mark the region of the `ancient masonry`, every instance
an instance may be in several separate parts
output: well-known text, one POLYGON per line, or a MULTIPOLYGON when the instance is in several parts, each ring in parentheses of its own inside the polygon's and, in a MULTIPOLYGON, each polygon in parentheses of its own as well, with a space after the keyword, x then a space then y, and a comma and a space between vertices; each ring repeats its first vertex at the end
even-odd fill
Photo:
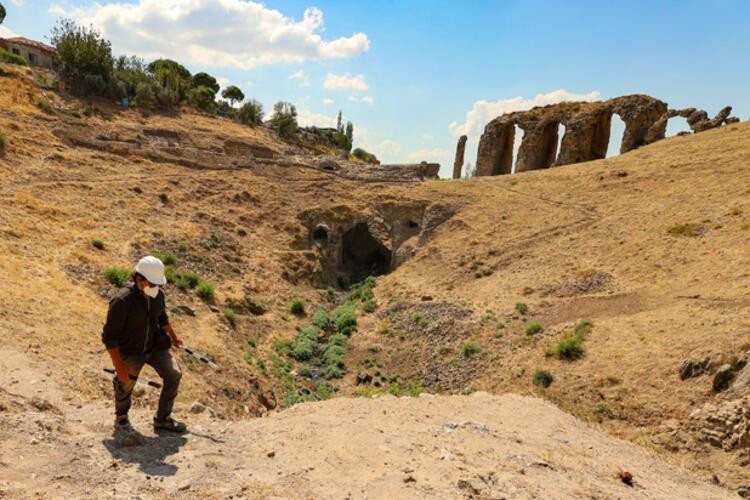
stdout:
MULTIPOLYGON (((677 116, 685 117, 694 133, 740 121, 735 117, 730 117, 731 107, 725 107, 711 120, 705 111, 693 109, 670 110, 664 102, 646 95, 628 95, 604 101, 590 102, 565 102, 502 115, 487 123, 479 142, 476 164, 476 176, 488 176, 510 174, 513 166, 513 151, 516 125, 524 132, 516 162, 516 173, 605 158, 609 142, 612 114, 618 114, 626 126, 622 140, 620 154, 664 138, 668 119, 677 116), (566 129, 558 150, 558 130, 561 123, 566 129)), ((459 164, 463 165, 463 153, 465 146, 465 138, 461 137, 458 144, 454 169, 454 179, 459 164)))
POLYGON ((463 167, 465 147, 467 139, 467 135, 462 135, 459 139, 457 147, 455 159, 454 164, 453 175, 453 179, 459 179, 461 176, 462 167, 463 167))

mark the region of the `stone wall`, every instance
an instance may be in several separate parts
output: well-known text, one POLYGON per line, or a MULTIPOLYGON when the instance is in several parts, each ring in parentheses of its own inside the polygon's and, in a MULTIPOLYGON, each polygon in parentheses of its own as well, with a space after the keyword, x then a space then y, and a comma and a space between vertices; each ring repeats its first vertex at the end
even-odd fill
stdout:
MULTIPOLYGON (((732 107, 726 107, 711 120, 705 112, 691 108, 683 110, 669 110, 666 103, 646 95, 628 95, 604 101, 588 102, 565 102, 502 115, 494 119, 487 124, 479 142, 476 166, 476 176, 504 175, 512 172, 514 140, 517 126, 524 133, 516 161, 516 172, 520 172, 600 159, 606 156, 610 135, 612 115, 617 114, 626 125, 620 150, 621 154, 664 138, 668 119, 675 116, 685 116, 694 133, 739 121, 729 116, 732 107), (560 124, 565 126, 564 137, 559 141, 560 124)), ((459 151, 463 154, 465 140, 462 135, 457 150, 456 165, 459 151)))

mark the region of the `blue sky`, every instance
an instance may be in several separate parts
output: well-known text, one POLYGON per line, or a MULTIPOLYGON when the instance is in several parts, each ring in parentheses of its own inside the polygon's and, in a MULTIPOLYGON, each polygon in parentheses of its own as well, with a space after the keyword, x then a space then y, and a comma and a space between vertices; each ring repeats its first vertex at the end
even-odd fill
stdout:
MULTIPOLYGON (((242 88, 248 96, 260 100, 268 111, 278 99, 296 102, 303 122, 325 125, 340 109, 355 125, 355 144, 372 150, 386 161, 441 161, 443 175, 450 171, 458 133, 468 132, 470 138, 466 161, 474 163, 477 136, 488 119, 497 113, 560 98, 605 98, 634 93, 647 93, 668 102, 671 107, 700 107, 712 115, 725 105, 733 105, 734 115, 746 120, 750 114, 750 67, 747 63, 750 50, 750 1, 630 1, 626 2, 556 1, 451 2, 443 1, 269 1, 261 5, 239 0, 121 0, 117 2, 1 0, 9 13, 3 27, 24 36, 43 40, 61 13, 98 27, 112 40, 114 53, 165 54, 185 63, 193 71, 204 70, 242 88)), ((669 134, 684 128, 684 124, 670 121, 669 134)))

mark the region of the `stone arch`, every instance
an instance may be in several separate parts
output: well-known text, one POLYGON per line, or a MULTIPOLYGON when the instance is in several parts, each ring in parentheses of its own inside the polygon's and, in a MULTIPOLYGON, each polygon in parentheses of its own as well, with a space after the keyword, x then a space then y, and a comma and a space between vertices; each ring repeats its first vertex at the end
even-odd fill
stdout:
POLYGON ((692 133, 691 127, 686 117, 676 115, 668 118, 666 130, 666 136, 669 137, 675 137, 673 136, 688 134, 692 133))

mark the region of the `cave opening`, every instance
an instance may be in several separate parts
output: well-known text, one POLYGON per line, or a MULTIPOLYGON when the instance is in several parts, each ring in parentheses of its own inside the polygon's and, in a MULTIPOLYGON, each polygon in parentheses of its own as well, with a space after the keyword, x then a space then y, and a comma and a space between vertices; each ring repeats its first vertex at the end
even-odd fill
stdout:
POLYGON ((326 227, 322 225, 320 225, 314 229, 312 236, 313 241, 317 243, 321 243, 322 244, 327 243, 328 239, 328 231, 326 227))
POLYGON ((343 235, 342 244, 340 274, 344 275, 350 284, 358 282, 367 277, 386 274, 390 271, 391 259, 391 251, 371 235, 366 222, 360 222, 343 235))

